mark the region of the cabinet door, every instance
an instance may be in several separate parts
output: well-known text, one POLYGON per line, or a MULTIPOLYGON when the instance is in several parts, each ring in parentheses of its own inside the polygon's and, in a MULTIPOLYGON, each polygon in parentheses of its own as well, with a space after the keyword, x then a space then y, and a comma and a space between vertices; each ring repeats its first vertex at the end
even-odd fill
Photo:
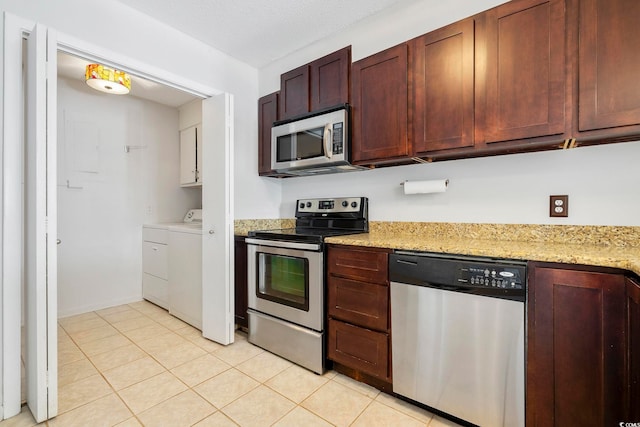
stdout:
POLYGON ((271 175, 274 173, 271 168, 271 129, 274 121, 278 120, 278 100, 279 94, 277 92, 261 97, 258 102, 258 169, 259 175, 271 175))
POLYGON ((247 258, 247 246, 245 242, 245 238, 241 236, 236 236, 234 240, 234 276, 235 284, 234 288, 235 292, 234 304, 235 310, 235 321, 237 325, 248 329, 248 318, 247 314, 248 302, 247 258))
POLYGON ((389 334, 376 332, 331 319, 329 323, 328 346, 327 350, 328 358, 352 368, 384 380, 390 380, 389 363, 389 334))
POLYGON ((201 125, 196 125, 196 150, 195 154, 196 168, 196 173, 195 177, 197 183, 202 183, 202 158, 203 146, 202 129, 201 125))
POLYGON ((633 420, 640 420, 640 283, 633 279, 627 278, 626 291, 627 289, 627 325, 628 347, 627 353, 629 358, 629 399, 628 397, 629 415, 624 419, 633 420))
POLYGON ((309 96, 309 65, 306 64, 281 75, 281 80, 279 106, 279 116, 281 120, 287 119, 310 111, 309 96))
POLYGON ((357 164, 373 164, 377 162, 410 156, 411 150, 407 133, 408 124, 407 107, 408 97, 407 74, 408 69, 407 58, 407 44, 401 44, 356 62, 352 66, 352 161, 357 164))
POLYGON ((636 0, 580 0, 579 5, 579 129, 581 131, 640 124, 640 86, 637 79, 640 74, 640 3, 636 0))
POLYGON ((330 246, 328 253, 327 269, 328 274, 352 279, 367 282, 380 284, 388 286, 388 256, 389 250, 349 246, 330 246))
POLYGON ((417 156, 434 151, 473 146, 474 142, 474 19, 466 19, 430 33, 413 40, 410 45, 413 58, 412 73, 414 83, 412 96, 413 114, 413 148, 417 156))
POLYGON ((345 48, 332 53, 310 63, 311 111, 316 111, 322 109, 349 102, 349 81, 351 62, 351 46, 345 48))
POLYGON ((625 283, 622 275, 549 268, 532 268, 529 279, 528 323, 527 400, 527 426, 594 426, 615 425, 626 419, 624 410, 626 393, 625 386, 625 283))
MULTIPOLYGON (((487 92, 484 102, 480 101, 477 108, 485 110, 485 119, 483 140, 488 143, 565 134, 565 88, 566 84, 565 45, 565 13, 564 0, 515 0, 490 10, 485 14, 486 24, 483 43, 486 53, 486 69, 477 68, 478 77, 487 92)), ((481 58, 476 62, 481 68, 485 63, 481 58)), ((563 138, 558 137, 556 142, 563 138)))
POLYGON ((181 131, 180 132, 180 184, 182 185, 196 183, 196 127, 194 126, 181 131))
POLYGON ((331 317, 372 329, 387 332, 389 328, 388 314, 389 306, 389 287, 337 277, 329 275, 328 280, 328 313, 331 317))

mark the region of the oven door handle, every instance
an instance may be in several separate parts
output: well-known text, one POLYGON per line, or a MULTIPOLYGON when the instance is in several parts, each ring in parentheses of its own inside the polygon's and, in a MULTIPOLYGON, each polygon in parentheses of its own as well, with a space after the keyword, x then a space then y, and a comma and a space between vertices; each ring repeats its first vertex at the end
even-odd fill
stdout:
POLYGON ((280 248, 295 249, 305 250, 312 251, 321 251, 321 244, 292 242, 272 240, 257 239, 251 238, 246 238, 245 241, 247 244, 280 248))

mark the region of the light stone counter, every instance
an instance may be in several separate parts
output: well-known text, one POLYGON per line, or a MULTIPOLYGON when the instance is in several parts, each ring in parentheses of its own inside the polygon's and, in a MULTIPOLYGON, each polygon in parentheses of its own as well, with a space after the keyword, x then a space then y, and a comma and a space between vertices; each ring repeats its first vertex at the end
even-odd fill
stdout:
POLYGON ((580 226, 568 226, 505 224, 414 223, 408 222, 370 222, 370 233, 326 238, 326 243, 455 254, 496 257, 526 260, 613 267, 628 270, 640 275, 640 227, 580 226))
MULTIPOLYGON (((370 233, 332 237, 326 239, 327 243, 454 254, 482 256, 539 261, 611 267, 628 270, 640 275, 640 227, 604 226, 575 226, 520 224, 425 223, 420 222, 370 222, 370 233)), ((235 220, 235 235, 247 236, 248 231, 294 227, 294 219, 270 219, 266 220, 235 220)))
POLYGON ((295 219, 247 219, 243 220, 234 220, 234 234, 238 236, 247 236, 249 231, 258 230, 265 230, 276 229, 291 228, 295 227, 295 219))

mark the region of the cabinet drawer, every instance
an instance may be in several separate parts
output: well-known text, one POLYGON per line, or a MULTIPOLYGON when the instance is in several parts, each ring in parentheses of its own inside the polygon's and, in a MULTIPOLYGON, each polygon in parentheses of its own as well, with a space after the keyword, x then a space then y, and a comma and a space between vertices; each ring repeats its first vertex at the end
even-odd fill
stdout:
POLYGON ((153 275, 159 278, 167 280, 168 278, 168 269, 167 246, 168 245, 145 241, 143 244, 143 272, 153 275))
POLYGON ((361 326, 386 332, 388 329, 388 305, 389 299, 388 295, 389 289, 387 286, 356 281, 333 276, 329 276, 328 280, 329 290, 328 296, 329 306, 328 310, 330 316, 336 318, 361 326))
POLYGON ((389 340, 389 334, 376 332, 331 319, 329 323, 328 350, 327 348, 328 358, 348 367, 369 374, 378 378, 388 380, 390 379, 388 358, 389 340))
POLYGON ((147 273, 143 273, 143 298, 159 306, 168 310, 168 280, 162 279, 147 273))
POLYGON ((168 243, 168 230, 166 229, 143 227, 142 241, 145 241, 166 244, 168 243))
POLYGON ((343 277, 388 285, 388 250, 367 249, 356 247, 349 247, 331 246, 328 252, 328 273, 343 277))

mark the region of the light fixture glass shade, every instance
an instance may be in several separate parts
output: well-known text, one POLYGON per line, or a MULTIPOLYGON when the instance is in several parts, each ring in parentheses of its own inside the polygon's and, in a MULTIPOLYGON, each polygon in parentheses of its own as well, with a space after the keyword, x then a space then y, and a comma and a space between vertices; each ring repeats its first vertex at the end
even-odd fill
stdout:
POLYGON ((131 78, 127 73, 104 66, 100 64, 87 64, 85 74, 86 82, 90 87, 103 92, 115 94, 128 94, 131 88, 131 78))

